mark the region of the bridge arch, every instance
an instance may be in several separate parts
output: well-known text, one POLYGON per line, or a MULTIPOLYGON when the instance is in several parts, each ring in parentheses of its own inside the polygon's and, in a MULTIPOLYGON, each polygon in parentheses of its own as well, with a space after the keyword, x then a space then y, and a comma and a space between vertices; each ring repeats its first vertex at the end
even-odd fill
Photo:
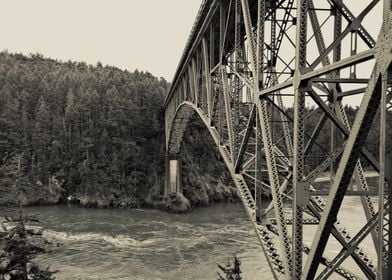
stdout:
POLYGON ((183 137, 189 121, 192 116, 197 113, 202 121, 203 119, 201 114, 199 111, 191 102, 186 101, 181 103, 177 109, 172 120, 172 122, 169 127, 169 131, 167 131, 168 136, 166 146, 166 150, 168 154, 179 154, 181 150, 183 137))
POLYGON ((178 193, 182 193, 182 163, 180 153, 181 151, 184 133, 190 119, 195 113, 195 108, 193 108, 192 104, 185 102, 178 107, 175 112, 173 117, 171 115, 169 122, 166 118, 166 137, 165 180, 165 187, 164 192, 166 197, 170 193, 174 192, 178 193))
MULTIPOLYGON (((219 140, 216 129, 210 126, 211 122, 201 109, 196 107, 194 103, 187 101, 183 101, 177 108, 174 114, 170 117, 170 121, 167 123, 166 130, 166 164, 165 195, 166 195, 172 192, 182 192, 182 167, 181 154, 183 143, 183 139, 191 118, 196 115, 202 122, 209 133, 211 138, 215 144, 222 158, 225 159, 226 155, 220 147, 219 140)), ((224 162, 228 171, 230 172, 231 168, 229 161, 224 161, 224 162)), ((233 172, 232 177, 234 181, 233 172)))

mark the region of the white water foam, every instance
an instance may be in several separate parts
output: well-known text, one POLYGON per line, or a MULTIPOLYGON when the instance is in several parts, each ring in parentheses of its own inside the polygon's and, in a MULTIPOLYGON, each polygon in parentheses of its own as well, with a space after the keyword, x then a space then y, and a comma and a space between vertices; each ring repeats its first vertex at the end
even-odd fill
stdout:
POLYGON ((122 248, 137 247, 145 246, 151 244, 156 241, 152 239, 146 240, 137 240, 128 236, 124 235, 120 235, 112 236, 104 234, 96 233, 73 233, 61 232, 50 230, 45 230, 43 233, 43 237, 50 241, 69 242, 105 242, 110 244, 116 247, 122 248))

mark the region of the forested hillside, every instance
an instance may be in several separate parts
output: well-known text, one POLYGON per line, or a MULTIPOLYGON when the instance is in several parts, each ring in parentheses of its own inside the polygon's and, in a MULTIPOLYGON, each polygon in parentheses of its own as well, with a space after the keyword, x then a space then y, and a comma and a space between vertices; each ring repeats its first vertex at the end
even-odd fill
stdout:
MULTIPOLYGON (((132 73, 98 63, 94 66, 69 61, 64 63, 37 55, 27 56, 2 52, 0 58, 0 204, 15 202, 20 197, 24 204, 45 203, 54 203, 70 195, 86 206, 111 207, 128 207, 141 206, 146 203, 152 204, 162 199, 164 168, 164 140, 163 101, 169 85, 163 78, 159 79, 150 74, 136 71, 132 73), (17 188, 22 190, 20 194, 16 194, 17 188)), ((190 173, 186 180, 190 196, 200 188, 188 185, 198 180, 190 173)), ((203 203, 190 199, 192 204, 206 204, 215 198, 206 196, 203 203)), ((217 182, 224 168, 218 164, 218 178, 213 180, 217 182)), ((192 133, 204 133, 196 131, 192 133)))
MULTIPOLYGON (((162 202, 164 169, 164 135, 163 102, 169 86, 163 78, 159 79, 149 73, 124 71, 115 67, 98 65, 94 66, 79 62, 61 62, 38 55, 27 56, 2 52, 0 56, 0 204, 16 203, 20 199, 25 204, 56 203, 70 196, 85 206, 98 207, 128 207, 155 206, 166 207, 170 202, 162 202)), ((194 118, 185 136, 184 153, 184 194, 190 201, 191 205, 207 205, 215 201, 237 199, 229 177, 213 143, 201 122, 194 118)), ((327 122, 312 150, 312 156, 305 158, 305 167, 310 169, 321 163, 330 148, 330 124, 327 122)), ((314 108, 307 108, 306 138, 311 134, 322 113, 314 108)), ((378 128, 376 124, 369 136, 367 147, 376 158, 378 153, 378 128)), ((346 106, 346 111, 351 124, 355 118, 356 110, 346 106)), ((282 134, 279 122, 274 122, 272 133, 282 134)), ((342 134, 336 133, 336 146, 343 142, 342 134)), ((278 119, 277 112, 271 111, 270 119, 278 119)), ((287 110, 287 114, 292 118, 293 110, 287 110)), ((388 129, 388 138, 392 137, 392 129, 388 129)), ((284 151, 284 140, 278 143, 284 151)))

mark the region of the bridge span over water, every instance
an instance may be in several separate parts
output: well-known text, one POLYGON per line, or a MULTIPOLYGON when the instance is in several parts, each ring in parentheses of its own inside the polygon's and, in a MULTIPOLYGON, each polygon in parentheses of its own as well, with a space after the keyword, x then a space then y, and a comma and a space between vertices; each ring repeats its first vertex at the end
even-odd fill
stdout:
POLYGON ((182 139, 191 116, 196 115, 203 121, 229 171, 268 260, 272 276, 277 279, 392 279, 390 206, 392 197, 390 183, 391 166, 389 162, 390 143, 387 128, 390 121, 392 66, 392 0, 280 0, 204 0, 198 14, 165 102, 166 152, 166 176, 165 193, 181 192, 181 153, 182 139), (340 212, 346 195, 357 195, 364 211, 350 215, 363 215, 366 222, 351 233, 345 227, 351 216, 340 212), (378 183, 370 183, 363 172, 365 167, 377 173, 378 183), (355 112, 355 120, 349 120, 345 104, 360 106, 355 112), (320 189, 317 185, 317 180, 329 173, 332 178, 320 189), (368 133, 378 134, 376 143, 367 143, 368 133), (261 203, 261 194, 268 194, 271 198, 269 204, 261 203), (376 152, 369 150, 370 145, 377 145, 376 152), (362 246, 366 240, 371 246, 362 246))

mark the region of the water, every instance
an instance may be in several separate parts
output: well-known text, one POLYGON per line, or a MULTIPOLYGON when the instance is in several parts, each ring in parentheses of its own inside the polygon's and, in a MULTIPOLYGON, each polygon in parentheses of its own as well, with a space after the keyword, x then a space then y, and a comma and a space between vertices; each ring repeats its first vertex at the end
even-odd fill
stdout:
POLYGON ((188 214, 183 215, 169 214, 163 211, 146 209, 122 210, 107 210, 89 209, 74 207, 32 207, 25 210, 29 213, 37 213, 47 230, 43 235, 52 242, 62 242, 63 246, 53 248, 52 252, 38 259, 39 263, 61 271, 56 274, 57 279, 216 279, 217 268, 216 263, 225 263, 235 252, 241 258, 244 279, 255 279, 264 275, 269 279, 270 273, 264 256, 261 251, 257 238, 242 206, 238 204, 222 204, 206 208, 199 208, 188 214))
MULTIPOLYGON (((39 263, 59 271, 56 275, 57 279, 193 279, 216 279, 217 263, 224 264, 235 253, 239 256, 242 262, 243 279, 272 279, 265 257, 262 252, 256 236, 241 204, 221 204, 206 208, 199 208, 188 214, 177 215, 150 209, 116 210, 104 210, 62 206, 26 208, 25 213, 37 213, 47 230, 43 235, 51 241, 63 243, 61 247, 54 247, 51 253, 38 258, 39 263)), ((342 221, 342 225, 354 236, 365 223, 365 216, 358 197, 345 197, 339 217, 342 221)), ((342 248, 334 238, 330 238, 325 255, 332 259, 342 248)), ((305 226, 304 231, 304 242, 309 246, 314 236, 316 226, 305 226)), ((376 257, 369 235, 361 246, 372 260, 376 257)), ((365 278, 353 261, 349 258, 342 264, 361 277, 365 278)), ((341 279, 336 274, 330 279, 341 279)), ((291 232, 290 225, 287 230, 291 232)))

